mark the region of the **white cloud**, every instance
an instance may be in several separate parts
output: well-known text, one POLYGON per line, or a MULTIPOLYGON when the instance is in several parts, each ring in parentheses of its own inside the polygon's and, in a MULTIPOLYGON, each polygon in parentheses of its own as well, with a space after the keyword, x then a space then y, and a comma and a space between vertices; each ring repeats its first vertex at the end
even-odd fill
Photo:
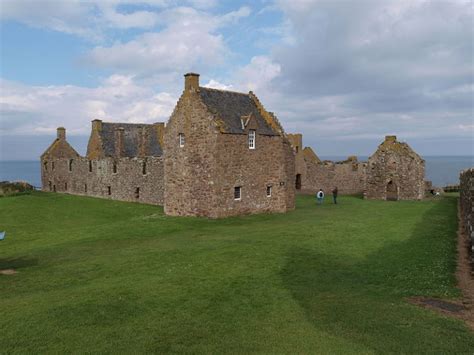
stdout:
POLYGON ((210 79, 208 83, 203 85, 203 87, 214 88, 214 89, 225 90, 233 90, 233 85, 227 85, 217 81, 213 79, 210 79))
POLYGON ((64 86, 30 86, 4 80, 0 82, 2 89, 0 100, 1 134, 16 135, 53 133, 58 126, 65 126, 71 134, 87 134, 90 130, 90 121, 97 118, 115 122, 143 122, 148 123, 167 120, 177 101, 177 95, 166 92, 156 93, 152 87, 139 86, 131 76, 113 75, 103 81, 101 85, 96 88, 88 88, 68 85, 64 86))
POLYGON ((219 16, 215 16, 187 7, 179 7, 163 11, 159 14, 158 21, 166 27, 159 32, 149 32, 140 35, 136 38, 124 43, 118 42, 110 46, 96 46, 86 57, 86 61, 93 65, 127 73, 134 73, 154 75, 161 72, 170 72, 181 73, 198 69, 204 70, 216 65, 222 64, 229 51, 221 34, 217 33, 217 29, 233 23, 243 16, 247 16, 250 12, 249 8, 243 7, 238 10, 219 16))
MULTIPOLYGON (((160 20, 160 10, 176 7, 178 1, 170 0, 85 0, 2 0, 0 4, 0 19, 17 21, 32 27, 43 28, 80 36, 95 41, 104 40, 108 29, 127 29, 131 28, 144 29, 149 29, 159 24, 160 20), (119 12, 120 5, 129 5, 137 7, 137 11, 127 12, 119 12)), ((217 5, 215 0, 190 0, 184 2, 201 9, 209 9, 217 5)))

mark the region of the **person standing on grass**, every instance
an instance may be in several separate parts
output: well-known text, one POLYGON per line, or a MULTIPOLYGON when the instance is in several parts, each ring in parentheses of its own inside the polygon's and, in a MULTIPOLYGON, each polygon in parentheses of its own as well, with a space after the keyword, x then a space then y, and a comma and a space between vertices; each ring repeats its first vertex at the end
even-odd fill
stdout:
POLYGON ((333 196, 333 200, 334 204, 337 204, 338 189, 339 188, 335 187, 334 188, 332 191, 333 196))
POLYGON ((320 189, 316 195, 317 199, 318 205, 321 205, 323 202, 324 197, 324 193, 322 189, 320 189))

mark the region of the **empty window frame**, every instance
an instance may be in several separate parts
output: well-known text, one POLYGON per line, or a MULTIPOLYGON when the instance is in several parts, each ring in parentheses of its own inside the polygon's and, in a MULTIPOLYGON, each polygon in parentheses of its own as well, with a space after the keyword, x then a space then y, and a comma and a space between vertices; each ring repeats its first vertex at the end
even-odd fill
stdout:
POLYGON ((248 143, 249 149, 255 149, 256 145, 256 131, 254 130, 249 130, 248 137, 248 143))
POLYGON ((241 190, 242 190, 241 186, 236 186, 238 187, 234 187, 234 200, 241 200, 241 190))
POLYGON ((67 191, 68 187, 67 181, 65 184, 65 191, 67 191))
POLYGON ((107 192, 110 197, 111 194, 111 186, 108 186, 107 188, 107 192))
POLYGON ((92 162, 93 161, 89 160, 89 172, 92 172, 92 162))
POLYGON ((52 163, 51 161, 51 167, 53 171, 55 167, 55 165, 54 160, 52 163))
POLYGON ((142 164, 142 174, 145 175, 147 174, 147 163, 145 160, 142 164))
POLYGON ((136 187, 135 192, 135 198, 138 199, 139 199, 140 195, 140 188, 138 187, 136 187))
POLYGON ((73 160, 74 159, 70 159, 69 162, 69 172, 72 172, 73 160))
POLYGON ((113 165, 113 173, 116 174, 117 172, 117 164, 114 160, 113 165))
POLYGON ((46 171, 48 170, 48 163, 46 160, 43 164, 45 172, 46 171))
POLYGON ((185 135, 183 133, 179 133, 178 137, 179 139, 179 147, 184 147, 185 143, 185 135))
POLYGON ((271 197, 272 195, 272 186, 270 185, 269 184, 266 188, 266 195, 267 197, 271 197))
POLYGON ((84 184, 84 193, 87 193, 87 184, 84 184))

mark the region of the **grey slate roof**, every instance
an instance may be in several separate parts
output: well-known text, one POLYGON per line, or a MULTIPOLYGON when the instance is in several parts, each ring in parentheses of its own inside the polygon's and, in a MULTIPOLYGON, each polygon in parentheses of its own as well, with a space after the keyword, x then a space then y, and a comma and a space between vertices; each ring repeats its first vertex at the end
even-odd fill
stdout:
POLYGON ((115 156, 115 133, 116 129, 122 127, 124 130, 124 157, 138 157, 142 138, 143 136, 145 139, 145 156, 161 156, 163 152, 159 139, 156 126, 149 124, 110 123, 103 122, 100 134, 103 146, 105 156, 115 156))
POLYGON ((241 134, 245 133, 242 128, 241 117, 246 116, 253 115, 257 121, 259 134, 272 135, 279 135, 265 120, 261 115, 255 103, 249 94, 200 87, 199 91, 201 99, 211 112, 224 122, 226 133, 241 134))

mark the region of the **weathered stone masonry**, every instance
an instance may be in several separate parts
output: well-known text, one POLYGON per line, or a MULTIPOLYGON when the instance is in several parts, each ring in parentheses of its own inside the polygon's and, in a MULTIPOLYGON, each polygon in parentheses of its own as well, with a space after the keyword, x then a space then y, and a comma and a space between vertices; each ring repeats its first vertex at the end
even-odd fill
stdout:
POLYGON ((425 188, 424 178, 425 174, 425 161, 405 143, 397 141, 396 136, 386 136, 385 141, 379 145, 378 149, 369 159, 367 169, 366 198, 371 199, 396 200, 419 200, 424 198, 425 188))
POLYGON ((341 194, 364 193, 367 198, 384 199, 422 199, 424 194, 424 161, 405 143, 398 142, 395 136, 388 136, 367 162, 359 162, 355 156, 341 162, 321 161, 311 148, 302 146, 302 134, 287 134, 274 114, 267 111, 252 92, 243 93, 199 87, 199 74, 189 73, 185 75, 184 90, 167 124, 162 123, 146 124, 111 123, 94 120, 85 158, 81 156, 67 142, 65 128, 58 128, 56 139, 41 157, 42 181, 43 190, 162 205, 166 214, 178 216, 205 216, 213 218, 260 212, 284 212, 294 208, 295 191, 314 193, 321 188, 328 193, 337 186, 341 194))
POLYGON ((43 191, 51 191, 104 198, 163 205, 163 158, 159 156, 137 157, 105 157, 98 159, 90 159, 86 157, 82 157, 65 141, 65 130, 61 128, 58 132, 58 138, 41 157, 42 169, 42 185, 43 191))
POLYGON ((199 74, 185 74, 185 88, 166 127, 162 122, 150 125, 142 124, 109 123, 94 119, 86 157, 82 157, 69 145, 63 128, 58 128, 58 137, 41 157, 43 190, 163 205, 166 213, 172 215, 206 216, 214 218, 242 214, 262 212, 284 212, 294 208, 294 155, 283 129, 274 115, 266 111, 253 93, 248 94, 203 88, 199 86, 199 74))
POLYGON ((165 213, 172 215, 189 215, 219 217, 258 212, 283 212, 294 208, 294 157, 289 143, 280 125, 274 116, 267 112, 252 93, 246 94, 199 87, 198 74, 186 74, 185 89, 166 127, 164 146, 165 150, 165 213), (254 148, 249 147, 249 134, 254 134, 254 148), (179 142, 180 136, 184 137, 185 143, 181 146, 179 142), (236 199, 235 192, 240 187, 240 197, 236 199))
POLYGON ((463 170, 460 175, 460 208, 462 228, 470 240, 470 250, 471 260, 474 268, 474 168, 463 170))
POLYGON ((311 148, 306 147, 302 150, 302 134, 289 134, 288 137, 295 152, 295 184, 296 190, 302 193, 314 193, 321 189, 329 194, 336 186, 340 194, 363 194, 370 199, 398 200, 407 199, 423 199, 425 189, 424 174, 424 161, 406 143, 398 142, 395 136, 387 136, 384 141, 370 158, 368 162, 359 162, 355 156, 351 156, 344 161, 337 162, 329 161, 321 161, 311 148))

